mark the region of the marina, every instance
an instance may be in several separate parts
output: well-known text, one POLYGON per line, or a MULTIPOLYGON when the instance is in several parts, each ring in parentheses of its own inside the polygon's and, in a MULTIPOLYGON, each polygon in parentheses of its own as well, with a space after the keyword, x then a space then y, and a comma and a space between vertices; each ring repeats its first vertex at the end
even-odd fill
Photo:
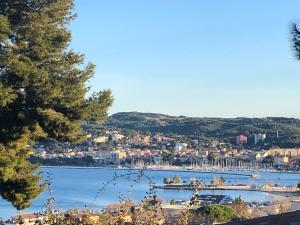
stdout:
MULTIPOLYGON (((120 198, 129 198, 138 201, 144 198, 149 190, 150 185, 161 185, 163 177, 172 177, 175 175, 180 176, 183 181, 189 182, 192 176, 207 183, 215 176, 219 177, 223 175, 225 179, 225 185, 236 185, 240 184, 247 185, 260 185, 269 184, 281 186, 285 185, 290 186, 294 185, 300 182, 299 174, 295 173, 283 173, 259 172, 259 178, 254 179, 248 176, 242 176, 250 173, 246 172, 238 172, 242 175, 234 175, 229 173, 221 174, 217 171, 213 172, 197 171, 198 172, 170 170, 147 170, 143 171, 145 176, 142 177, 140 181, 136 182, 138 170, 111 168, 93 168, 71 167, 44 167, 40 169, 44 176, 50 175, 52 178, 52 193, 55 200, 55 207, 64 210, 72 208, 82 208, 99 210, 113 203, 119 202, 120 198), (120 175, 129 173, 136 174, 129 177, 124 177, 116 180, 115 184, 111 183, 103 190, 97 194, 97 193, 103 186, 109 180, 116 174, 120 175)), ((284 198, 282 196, 272 192, 250 191, 244 190, 206 189, 208 190, 200 190, 200 195, 224 195, 229 196, 234 199, 240 196, 248 203, 260 204, 284 198)), ((190 199, 193 194, 193 190, 167 189, 155 189, 156 195, 162 198, 164 203, 169 203, 173 198, 177 201, 190 199)), ((41 212, 47 199, 48 195, 47 190, 37 199, 33 202, 31 207, 21 212, 22 213, 41 212)), ((20 213, 7 202, 1 200, 0 205, 0 217, 7 219, 14 215, 20 213)))

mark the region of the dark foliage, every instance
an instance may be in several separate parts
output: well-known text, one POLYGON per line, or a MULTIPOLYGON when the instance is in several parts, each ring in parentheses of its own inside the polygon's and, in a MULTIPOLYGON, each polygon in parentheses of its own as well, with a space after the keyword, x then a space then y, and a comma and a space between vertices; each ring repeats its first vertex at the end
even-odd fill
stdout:
POLYGON ((85 85, 94 72, 94 65, 84 63, 84 56, 75 52, 69 48, 71 34, 67 27, 69 22, 73 19, 73 0, 0 0, 0 7, 0 195, 19 209, 27 208, 33 199, 44 189, 40 182, 40 175, 36 173, 38 167, 29 163, 28 158, 34 141, 47 137, 67 141, 80 141, 84 135, 81 130, 81 120, 102 120, 107 115, 107 109, 113 101, 109 90, 93 94, 89 99, 85 98, 89 88, 85 85))

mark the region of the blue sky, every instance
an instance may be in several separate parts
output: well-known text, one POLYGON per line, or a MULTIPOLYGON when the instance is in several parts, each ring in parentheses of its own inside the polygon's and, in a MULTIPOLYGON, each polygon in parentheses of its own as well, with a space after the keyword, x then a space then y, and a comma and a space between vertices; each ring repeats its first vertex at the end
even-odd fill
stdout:
POLYGON ((78 17, 71 25, 73 36, 72 48, 85 54, 87 60, 97 65, 96 73, 90 84, 93 90, 108 88, 112 90, 115 101, 110 113, 126 111, 156 112, 175 115, 218 117, 234 117, 245 116, 254 117, 277 116, 300 117, 300 63, 293 57, 290 40, 289 27, 292 21, 300 21, 300 0, 154 0, 76 0, 76 9, 78 17))

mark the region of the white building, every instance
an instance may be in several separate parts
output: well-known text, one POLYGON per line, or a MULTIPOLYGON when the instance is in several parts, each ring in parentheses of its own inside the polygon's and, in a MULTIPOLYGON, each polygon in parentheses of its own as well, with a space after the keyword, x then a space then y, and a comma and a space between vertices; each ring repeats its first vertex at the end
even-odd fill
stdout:
POLYGON ((258 142, 262 141, 260 142, 264 142, 264 141, 266 138, 266 134, 264 134, 258 133, 260 134, 255 134, 254 136, 254 140, 255 146, 258 142))
POLYGON ((43 222, 44 218, 42 215, 33 213, 31 214, 21 214, 16 216, 12 218, 13 224, 20 225, 32 225, 41 224, 43 222))
POLYGON ((276 156, 274 159, 274 165, 280 166, 287 165, 289 162, 289 157, 287 156, 276 156))
POLYGON ((184 143, 177 142, 175 145, 174 150, 175 152, 179 152, 186 148, 188 146, 186 145, 188 144, 184 143))

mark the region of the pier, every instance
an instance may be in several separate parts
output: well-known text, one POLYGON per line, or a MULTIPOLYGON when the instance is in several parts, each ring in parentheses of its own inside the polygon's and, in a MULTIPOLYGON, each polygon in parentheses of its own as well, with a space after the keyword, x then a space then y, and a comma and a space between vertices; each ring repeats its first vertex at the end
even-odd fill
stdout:
POLYGON ((171 184, 173 185, 154 185, 154 188, 158 189, 189 190, 231 190, 252 191, 256 191, 274 193, 295 193, 299 192, 299 188, 296 186, 281 186, 261 185, 254 186, 248 185, 231 185, 215 186, 207 185, 203 186, 189 185, 175 184, 171 184))

